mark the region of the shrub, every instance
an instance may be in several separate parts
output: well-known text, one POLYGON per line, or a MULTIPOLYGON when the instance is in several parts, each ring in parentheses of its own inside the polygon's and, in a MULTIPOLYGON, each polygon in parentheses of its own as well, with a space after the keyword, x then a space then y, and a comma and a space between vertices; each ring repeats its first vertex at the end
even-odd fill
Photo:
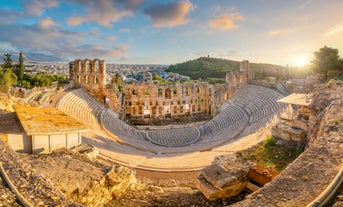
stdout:
POLYGON ((265 139, 265 144, 269 146, 274 146, 276 142, 276 139, 272 136, 267 136, 266 141, 265 139))

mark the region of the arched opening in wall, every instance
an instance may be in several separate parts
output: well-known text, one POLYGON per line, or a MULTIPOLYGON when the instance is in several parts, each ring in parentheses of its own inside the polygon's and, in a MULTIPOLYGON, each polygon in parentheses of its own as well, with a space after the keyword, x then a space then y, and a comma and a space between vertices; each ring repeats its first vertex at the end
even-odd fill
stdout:
POLYGON ((160 87, 158 90, 158 97, 162 97, 163 93, 163 91, 160 87))
POLYGON ((89 76, 85 76, 84 79, 86 84, 90 83, 89 82, 89 76))
POLYGON ((94 61, 95 67, 94 68, 94 72, 98 72, 99 70, 99 61, 97 60, 94 61))
POLYGON ((184 111, 187 116, 188 114, 189 116, 190 112, 189 104, 185 104, 184 107, 184 111))
POLYGON ((131 116, 131 107, 126 107, 126 116, 131 116))
POLYGON ((242 74, 240 74, 240 83, 243 83, 244 81, 244 75, 242 74))
POLYGON ((211 104, 209 104, 208 109, 208 114, 211 115, 211 104))
POLYGON ((132 95, 137 95, 137 89, 132 89, 132 95))
POLYGON ((159 115, 162 115, 163 108, 161 107, 159 107, 159 115))
POLYGON ((201 91, 200 87, 198 85, 197 89, 197 93, 200 93, 201 91))
POLYGON ((93 81, 94 84, 98 84, 98 77, 96 76, 94 76, 93 81))
POLYGON ((144 114, 143 113, 143 107, 141 106, 140 105, 138 110, 140 115, 144 114))
POLYGON ((169 88, 168 87, 165 91, 165 98, 170 99, 171 99, 171 89, 169 88))
POLYGON ((90 65, 88 60, 86 60, 85 63, 85 67, 84 72, 88 72, 89 70, 90 65))
POLYGON ((195 108, 196 109, 194 104, 193 106, 192 104, 192 113, 195 113, 196 112, 195 108))
POLYGON ((209 96, 212 96, 212 89, 210 87, 208 91, 209 91, 209 96))
POLYGON ((77 82, 80 83, 81 83, 81 76, 78 75, 77 78, 77 82))
POLYGON ((150 95, 150 89, 148 88, 146 88, 144 94, 145 95, 150 95))
POLYGON ((174 106, 173 111, 174 114, 177 114, 177 106, 174 106))
POLYGON ((155 105, 153 108, 152 106, 152 115, 156 115, 156 113, 157 109, 155 105))
POLYGON ((184 109, 183 106, 180 106, 180 113, 184 113, 184 109))
POLYGON ((79 59, 76 64, 77 70, 77 72, 81 72, 81 62, 79 59))
POLYGON ((185 95, 188 96, 190 95, 189 88, 187 86, 185 89, 185 95))
POLYGON ((173 96, 176 96, 178 93, 178 89, 177 88, 173 88, 173 96))
POLYGON ((224 97, 226 101, 230 99, 229 93, 227 91, 225 94, 225 97, 224 97))
POLYGON ((202 105, 198 104, 198 112, 201 111, 201 106, 202 105))
POLYGON ((150 118, 150 114, 151 112, 149 108, 150 107, 145 105, 144 108, 143 112, 144 118, 150 118))
POLYGON ((237 75, 235 74, 234 73, 232 82, 235 84, 237 83, 237 75))
POLYGON ((136 107, 132 107, 132 115, 136 115, 137 114, 137 110, 136 107))

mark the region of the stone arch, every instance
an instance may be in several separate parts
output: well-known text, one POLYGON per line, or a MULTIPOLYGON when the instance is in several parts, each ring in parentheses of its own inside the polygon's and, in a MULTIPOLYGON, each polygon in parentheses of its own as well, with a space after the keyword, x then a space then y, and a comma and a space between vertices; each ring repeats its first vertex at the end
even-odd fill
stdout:
POLYGON ((89 82, 89 76, 85 75, 84 78, 85 83, 88 84, 89 82))
POLYGON ((157 107, 155 106, 153 107, 152 108, 152 115, 156 115, 157 107))
POLYGON ((98 82, 98 78, 99 77, 95 76, 93 78, 93 84, 98 84, 99 80, 98 82))
POLYGON ((127 106, 126 109, 126 116, 130 116, 131 114, 131 107, 127 106))
POLYGON ((132 108, 132 114, 135 115, 137 114, 137 109, 134 105, 132 108))
POLYGON ((151 82, 153 81, 153 77, 151 73, 149 72, 144 72, 143 77, 143 83, 144 81, 151 82))
POLYGON ((169 88, 168 87, 165 91, 165 98, 170 99, 171 99, 171 89, 169 88))
POLYGON ((159 88, 158 91, 158 97, 162 97, 163 95, 163 89, 159 88))
POLYGON ((81 60, 77 60, 76 63, 77 72, 80 73, 81 71, 81 60))
POLYGON ((84 72, 89 72, 90 70, 90 63, 88 62, 90 62, 87 58, 84 62, 84 72))
POLYGON ((238 74, 234 74, 232 80, 232 81, 235 85, 237 82, 237 78, 238 80, 237 75, 238 74))
POLYGON ((178 89, 177 88, 173 88, 173 96, 177 96, 178 94, 178 89))
POLYGON ((140 115, 143 114, 143 107, 141 106, 138 107, 138 112, 140 115))
POLYGON ((185 95, 188 96, 190 95, 190 92, 188 87, 186 87, 185 90, 185 95))
POLYGON ((98 72, 99 70, 99 61, 100 60, 96 59, 94 61, 94 72, 98 72))
POLYGON ((173 109, 173 113, 176 114, 177 114, 177 106, 174 106, 173 109))
POLYGON ((161 105, 158 109, 160 115, 162 115, 163 111, 163 107, 162 109, 161 105))
POLYGON ((180 106, 180 113, 184 113, 184 109, 183 106, 180 106))
POLYGON ((194 103, 192 106, 192 111, 193 113, 196 112, 194 103))
POLYGON ((132 95, 137 95, 137 89, 133 88, 131 92, 132 92, 132 95))

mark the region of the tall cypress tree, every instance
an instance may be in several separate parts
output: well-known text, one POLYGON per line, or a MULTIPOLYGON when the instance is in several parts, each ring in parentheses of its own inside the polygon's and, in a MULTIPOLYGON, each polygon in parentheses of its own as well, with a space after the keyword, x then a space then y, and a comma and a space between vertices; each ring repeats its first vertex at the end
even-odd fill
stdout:
POLYGON ((19 71, 18 76, 19 80, 22 80, 24 75, 24 59, 22 54, 22 50, 19 54, 19 71))

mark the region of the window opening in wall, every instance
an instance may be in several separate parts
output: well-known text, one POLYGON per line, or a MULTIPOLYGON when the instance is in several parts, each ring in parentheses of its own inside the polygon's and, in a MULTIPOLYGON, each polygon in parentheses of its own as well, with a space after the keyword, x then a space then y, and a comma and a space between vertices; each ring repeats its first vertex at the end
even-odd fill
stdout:
POLYGON ((162 89, 158 89, 158 97, 161 97, 163 94, 163 90, 162 89))
POLYGON ((85 83, 88 84, 89 82, 89 76, 85 76, 85 83))
POLYGON ((150 95, 150 91, 149 88, 146 88, 145 92, 143 93, 146 95, 150 95))
POLYGON ((99 70, 99 61, 97 61, 99 60, 95 61, 95 71, 93 72, 98 72, 99 70))
POLYGON ((169 88, 165 90, 165 98, 170 99, 171 97, 171 89, 169 88))
POLYGON ((89 61, 86 61, 85 64, 85 72, 88 72, 89 70, 89 61))
POLYGON ((136 89, 132 89, 132 95, 137 95, 137 90, 136 89))
POLYGON ((98 84, 98 77, 96 76, 94 76, 93 84, 94 82, 94 84, 98 84))
POLYGON ((177 95, 178 93, 178 92, 177 88, 174 88, 173 91, 173 95, 177 95))
POLYGON ((189 96, 189 88, 186 88, 185 91, 186 96, 189 96))

